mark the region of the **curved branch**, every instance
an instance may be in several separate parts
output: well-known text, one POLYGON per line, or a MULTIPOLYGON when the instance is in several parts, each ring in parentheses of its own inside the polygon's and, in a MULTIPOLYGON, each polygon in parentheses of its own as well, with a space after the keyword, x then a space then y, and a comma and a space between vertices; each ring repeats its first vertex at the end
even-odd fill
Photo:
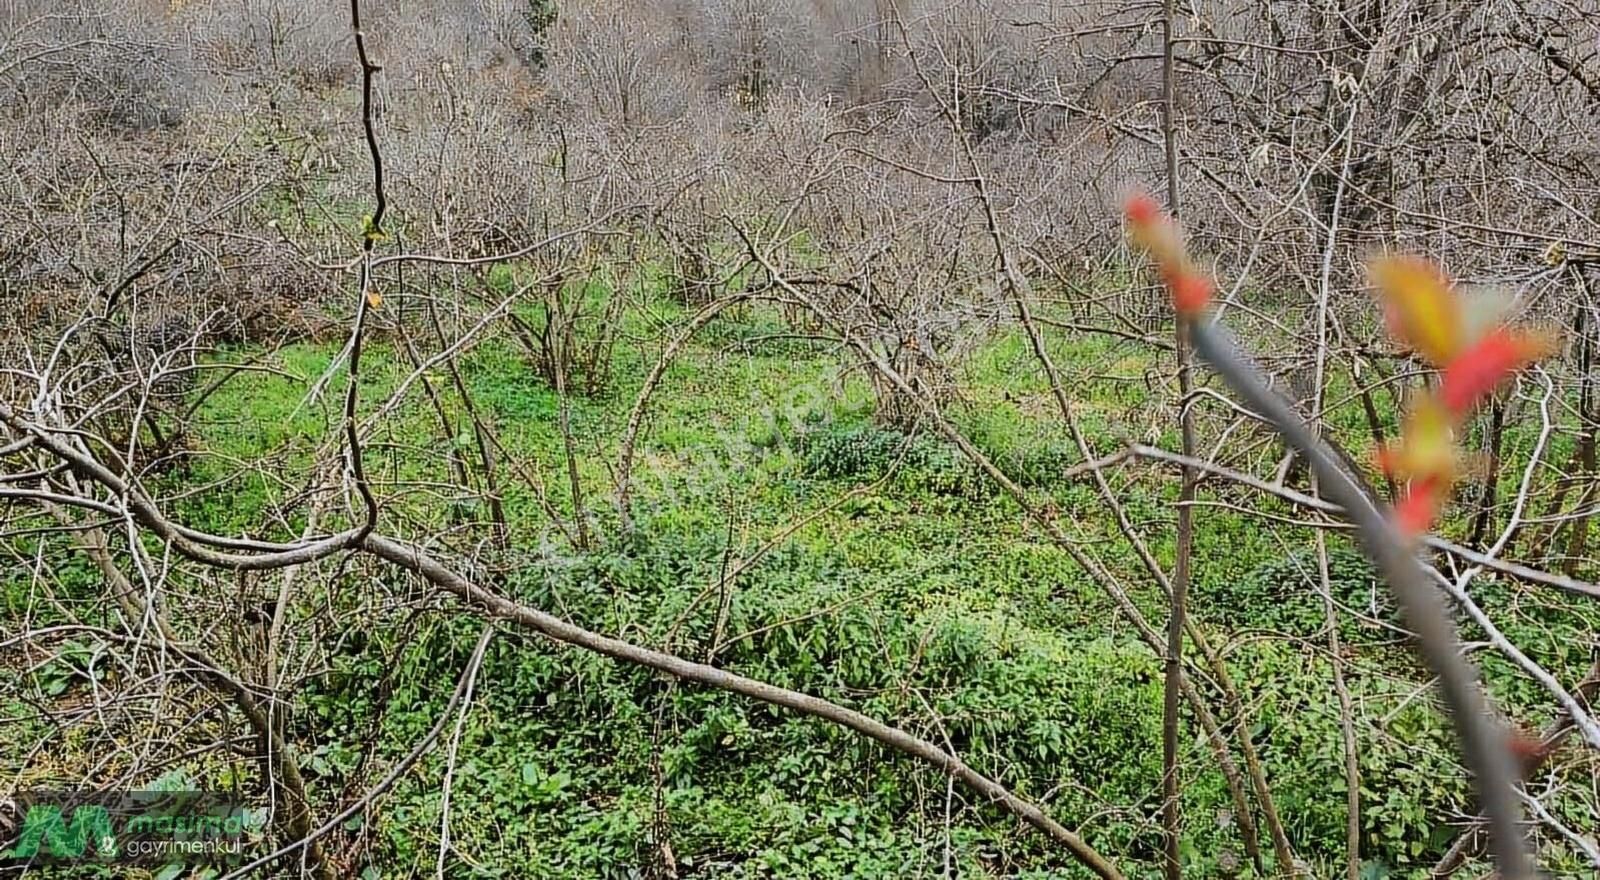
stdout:
POLYGON ((1106 880, 1122 880, 1123 874, 1083 839, 1048 816, 1038 806, 1015 795, 999 783, 979 773, 956 756, 923 739, 832 702, 595 633, 544 612, 517 603, 475 585, 416 547, 377 535, 366 536, 362 548, 499 617, 516 622, 551 639, 770 704, 781 706, 844 726, 898 752, 917 759, 968 785, 993 803, 1065 846, 1078 861, 1106 880))
MULTIPOLYGON (((98 460, 60 439, 47 429, 24 420, 5 402, 0 401, 0 419, 19 433, 31 437, 38 445, 69 464, 73 470, 116 494, 127 507, 117 514, 129 516, 167 541, 186 556, 209 565, 236 570, 266 570, 307 563, 335 554, 359 539, 361 528, 352 529, 302 544, 271 544, 212 536, 175 524, 162 513, 140 488, 119 476, 98 460), (259 550, 254 554, 222 552, 211 547, 259 550)), ((55 502, 102 511, 101 505, 88 499, 53 498, 55 502)))
POLYGON ((959 780, 1067 848, 1078 861, 1106 880, 1124 880, 1121 872, 1079 836, 1054 820, 1039 808, 932 743, 829 701, 594 633, 539 610, 523 606, 473 584, 417 547, 375 534, 351 530, 287 552, 249 558, 219 553, 181 537, 176 527, 136 488, 124 482, 107 468, 40 429, 20 420, 7 405, 0 401, 0 419, 36 437, 47 450, 71 462, 77 471, 128 499, 130 516, 170 542, 178 552, 196 561, 228 567, 283 567, 334 553, 347 546, 364 551, 407 570, 498 617, 514 621, 561 642, 827 720, 853 730, 902 753, 918 759, 959 780))

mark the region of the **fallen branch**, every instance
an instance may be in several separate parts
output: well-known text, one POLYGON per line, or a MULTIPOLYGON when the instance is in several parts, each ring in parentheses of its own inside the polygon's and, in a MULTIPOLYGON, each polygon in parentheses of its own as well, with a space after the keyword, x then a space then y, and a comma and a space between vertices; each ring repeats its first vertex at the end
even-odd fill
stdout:
MULTIPOLYGON (((391 562, 499 618, 514 621, 558 641, 836 723, 926 763, 973 788, 995 804, 1063 845, 1078 861, 1106 880, 1124 880, 1121 872, 1088 843, 1029 802, 932 743, 827 700, 780 687, 599 634, 481 588, 417 548, 371 532, 353 541, 350 531, 334 536, 339 542, 391 562)), ((303 563, 338 550, 328 539, 305 545, 265 545, 273 549, 262 557, 220 553, 208 548, 228 541, 186 529, 171 522, 139 487, 122 479, 108 468, 47 430, 22 419, 16 412, 0 402, 0 419, 22 434, 32 436, 40 447, 71 464, 74 470, 115 493, 125 507, 121 514, 171 542, 171 546, 184 557, 225 568, 277 568, 303 563)))
POLYGON ((512 621, 558 641, 773 705, 781 706, 844 726, 894 750, 924 762, 971 787, 1000 807, 1065 846, 1079 862, 1106 880, 1122 880, 1123 874, 1083 839, 1048 816, 1038 806, 1015 795, 999 783, 977 772, 955 755, 909 733, 829 701, 732 673, 718 668, 601 635, 534 608, 516 603, 470 582, 417 547, 376 535, 367 535, 361 548, 411 572, 496 617, 512 621))

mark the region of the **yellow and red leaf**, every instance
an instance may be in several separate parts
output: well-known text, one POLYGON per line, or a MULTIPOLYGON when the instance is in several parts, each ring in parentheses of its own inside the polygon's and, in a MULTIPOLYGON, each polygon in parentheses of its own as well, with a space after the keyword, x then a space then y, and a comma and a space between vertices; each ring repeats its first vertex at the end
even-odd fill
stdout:
POLYGON ((1436 264, 1422 258, 1406 256, 1386 256, 1373 261, 1369 270, 1384 304, 1386 315, 1392 334, 1437 367, 1451 362, 1464 346, 1461 307, 1448 278, 1436 264))
POLYGON ((1453 423, 1449 413, 1435 397, 1424 397, 1406 415, 1399 441, 1378 451, 1379 465, 1390 477, 1401 480, 1433 478, 1449 481, 1457 470, 1457 451, 1453 441, 1453 423))

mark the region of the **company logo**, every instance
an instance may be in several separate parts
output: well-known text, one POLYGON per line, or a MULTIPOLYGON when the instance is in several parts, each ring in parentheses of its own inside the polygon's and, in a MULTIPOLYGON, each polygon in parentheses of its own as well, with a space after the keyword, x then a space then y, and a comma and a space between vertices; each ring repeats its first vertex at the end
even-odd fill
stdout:
POLYGON ((139 863, 226 862, 243 855, 246 841, 262 823, 262 815, 218 794, 188 791, 139 791, 117 792, 66 791, 28 791, 17 794, 11 805, 15 829, 0 840, 0 864, 119 861, 139 863))
POLYGON ((84 805, 74 808, 70 824, 66 819, 60 806, 53 804, 36 804, 28 808, 22 823, 21 835, 6 854, 12 858, 31 860, 42 854, 64 859, 81 859, 96 849, 102 857, 113 858, 118 854, 116 833, 108 809, 98 805, 84 805))

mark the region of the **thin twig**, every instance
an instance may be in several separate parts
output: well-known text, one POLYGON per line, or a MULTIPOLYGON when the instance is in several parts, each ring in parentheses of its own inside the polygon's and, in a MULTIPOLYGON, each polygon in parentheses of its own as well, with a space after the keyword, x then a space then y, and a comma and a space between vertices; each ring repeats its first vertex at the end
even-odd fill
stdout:
POLYGON ((360 366, 365 327, 369 311, 377 301, 373 288, 372 265, 374 244, 382 237, 382 223, 387 206, 382 158, 376 136, 372 111, 373 77, 381 69, 370 60, 361 23, 360 0, 350 0, 350 13, 356 51, 362 70, 362 120, 365 137, 372 161, 375 207, 363 230, 361 271, 359 277, 356 315, 349 345, 349 363, 343 411, 344 431, 351 477, 365 508, 365 518, 350 546, 354 546, 377 526, 378 506, 366 476, 356 417, 359 402, 360 366))
MULTIPOLYGON (((1176 512, 1175 559, 1169 588, 1170 609, 1164 666, 1162 735, 1163 755, 1162 821, 1165 834, 1164 871, 1167 880, 1183 880, 1181 850, 1182 816, 1180 795, 1179 738, 1181 733, 1180 690, 1188 589, 1192 570, 1193 540, 1193 502, 1196 492, 1196 475, 1193 467, 1182 467, 1179 500, 1176 512)), ((1175 115, 1176 84, 1174 35, 1175 0, 1164 0, 1162 11, 1162 87, 1161 118, 1169 210, 1175 219, 1181 215, 1179 160, 1175 115)), ((1192 389, 1191 360, 1186 319, 1178 321, 1176 329, 1176 350, 1178 362, 1179 408, 1182 453, 1188 457, 1196 454, 1195 433, 1190 396, 1192 389)), ((1281 868, 1294 873, 1293 861, 1281 868)), ((1242 725, 1243 736, 1248 739, 1249 725, 1242 725)))

